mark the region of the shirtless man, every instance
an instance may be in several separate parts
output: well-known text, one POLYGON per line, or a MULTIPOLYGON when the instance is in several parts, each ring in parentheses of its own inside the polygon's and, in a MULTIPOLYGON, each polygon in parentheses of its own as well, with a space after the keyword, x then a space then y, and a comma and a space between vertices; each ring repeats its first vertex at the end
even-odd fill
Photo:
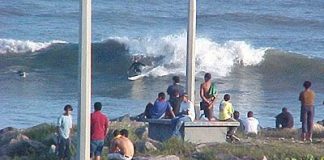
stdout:
POLYGON ((202 100, 201 105, 204 105, 204 111, 205 117, 207 117, 209 121, 213 120, 215 119, 213 115, 213 105, 215 98, 209 96, 209 90, 211 86, 211 75, 210 73, 206 73, 204 76, 204 82, 201 84, 200 89, 200 96, 202 100))
MULTIPOLYGON (((108 155, 108 159, 125 160, 131 160, 134 155, 134 146, 132 142, 124 135, 120 135, 122 136, 117 139, 116 138, 114 145, 113 145, 111 150, 117 150, 118 147, 119 151, 114 153, 109 153, 108 155)), ((125 130, 125 131, 129 132, 126 130, 125 130)), ((128 135, 128 134, 129 133, 125 134, 128 135)))

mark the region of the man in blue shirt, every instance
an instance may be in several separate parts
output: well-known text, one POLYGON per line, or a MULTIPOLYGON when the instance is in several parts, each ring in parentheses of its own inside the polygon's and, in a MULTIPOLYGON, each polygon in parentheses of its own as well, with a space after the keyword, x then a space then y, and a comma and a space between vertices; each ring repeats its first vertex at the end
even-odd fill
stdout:
POLYGON ((147 118, 156 119, 160 119, 164 118, 164 117, 167 112, 170 113, 171 117, 172 118, 176 117, 175 116, 172 110, 172 108, 169 102, 165 100, 165 94, 164 92, 160 92, 158 95, 158 97, 154 103, 154 105, 152 106, 148 106, 151 108, 147 108, 146 111, 147 112, 146 114, 147 118))

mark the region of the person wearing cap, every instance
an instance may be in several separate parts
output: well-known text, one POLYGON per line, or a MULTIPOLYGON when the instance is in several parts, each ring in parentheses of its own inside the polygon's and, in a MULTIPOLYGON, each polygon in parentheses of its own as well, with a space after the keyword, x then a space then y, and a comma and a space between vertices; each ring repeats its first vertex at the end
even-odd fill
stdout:
POLYGON ((63 160, 64 158, 69 159, 70 153, 69 155, 69 150, 71 143, 70 137, 72 130, 72 118, 71 113, 73 110, 72 106, 70 105, 66 105, 64 108, 64 113, 58 117, 57 124, 58 143, 57 148, 58 146, 58 153, 59 159, 63 160))
POLYGON ((177 137, 181 136, 180 129, 184 122, 190 122, 194 121, 195 117, 195 115, 194 104, 188 99, 188 95, 189 94, 185 93, 181 96, 181 101, 182 99, 180 106, 179 113, 176 117, 172 119, 172 123, 174 127, 173 132, 173 136, 177 136, 177 137))

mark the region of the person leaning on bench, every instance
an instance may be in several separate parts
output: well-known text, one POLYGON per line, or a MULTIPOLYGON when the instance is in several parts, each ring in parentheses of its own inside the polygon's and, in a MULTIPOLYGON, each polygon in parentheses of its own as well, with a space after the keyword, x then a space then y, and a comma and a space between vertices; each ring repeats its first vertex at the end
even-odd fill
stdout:
MULTIPOLYGON (((225 94, 223 99, 220 103, 219 108, 219 120, 222 121, 232 121, 234 120, 233 117, 234 110, 231 102, 230 101, 230 96, 229 94, 225 94)), ((237 127, 229 127, 229 129, 226 136, 226 139, 230 140, 231 142, 236 141, 240 141, 240 139, 234 135, 237 129, 237 127)))
POLYGON ((174 118, 175 116, 172 110, 172 108, 170 104, 165 98, 165 93, 163 92, 161 92, 158 94, 158 98, 155 100, 154 104, 150 103, 147 104, 144 114, 146 118, 151 119, 160 119, 165 118, 165 116, 168 112, 170 116, 170 118, 174 118))

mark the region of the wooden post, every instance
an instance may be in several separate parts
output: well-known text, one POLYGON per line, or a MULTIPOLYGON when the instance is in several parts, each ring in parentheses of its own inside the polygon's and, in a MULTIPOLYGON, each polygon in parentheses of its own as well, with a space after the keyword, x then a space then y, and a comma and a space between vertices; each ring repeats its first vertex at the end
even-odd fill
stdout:
MULTIPOLYGON (((187 81, 186 86, 188 95, 190 100, 195 104, 195 47, 196 27, 196 0, 189 0, 188 19, 187 41, 187 58, 186 73, 187 81)), ((200 117, 199 113, 200 113, 199 107, 195 106, 196 118, 196 119, 200 117)))
POLYGON ((79 49, 80 63, 79 61, 80 69, 80 94, 79 98, 78 119, 78 141, 77 160, 90 160, 90 125, 91 91, 91 0, 81 0, 80 3, 81 18, 79 31, 80 36, 79 43, 79 49))

